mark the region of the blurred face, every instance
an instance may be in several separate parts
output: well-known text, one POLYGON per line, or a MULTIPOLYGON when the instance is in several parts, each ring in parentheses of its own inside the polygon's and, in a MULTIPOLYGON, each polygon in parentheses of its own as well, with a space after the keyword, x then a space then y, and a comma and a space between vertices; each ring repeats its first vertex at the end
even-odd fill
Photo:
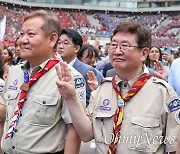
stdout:
POLYGON ((92 58, 90 54, 88 57, 88 50, 84 51, 82 58, 81 56, 81 61, 91 66, 94 66, 95 65, 96 57, 95 53, 93 50, 93 54, 92 58))
POLYGON ((117 33, 113 36, 111 44, 109 50, 109 55, 110 61, 113 67, 118 71, 125 72, 129 72, 141 69, 143 64, 143 62, 146 58, 148 54, 148 51, 145 50, 140 48, 137 48, 138 45, 136 39, 136 35, 134 34, 121 32, 122 33, 118 32, 120 33, 117 33), (133 46, 135 47, 132 47, 133 46))
POLYGON ((17 57, 20 57, 20 53, 21 49, 19 43, 20 43, 19 38, 16 43, 17 45, 15 48, 15 53, 17 57))
POLYGON ((149 53, 149 57, 150 61, 154 62, 155 61, 159 59, 160 55, 159 49, 155 47, 151 48, 151 49, 149 53))
POLYGON ((40 27, 44 24, 44 20, 40 17, 36 17, 29 19, 23 23, 20 39, 19 38, 21 51, 20 54, 20 56, 24 59, 28 60, 32 68, 33 65, 37 66, 46 60, 51 57, 54 51, 53 48, 55 43, 55 37, 52 37, 53 33, 48 36, 46 36, 44 31, 40 27))
POLYGON ((57 47, 57 52, 61 55, 62 59, 68 63, 70 63, 76 56, 76 54, 78 51, 76 47, 73 43, 71 38, 69 38, 66 34, 62 34, 59 39, 57 47))
POLYGON ((5 49, 1 51, 1 55, 4 62, 5 63, 9 61, 11 57, 10 56, 7 49, 5 49))

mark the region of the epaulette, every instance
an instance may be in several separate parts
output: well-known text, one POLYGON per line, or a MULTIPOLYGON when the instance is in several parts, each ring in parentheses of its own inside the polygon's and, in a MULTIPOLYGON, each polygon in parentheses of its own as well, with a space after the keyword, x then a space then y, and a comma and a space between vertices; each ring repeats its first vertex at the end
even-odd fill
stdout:
POLYGON ((168 86, 170 85, 167 83, 168 82, 162 79, 160 79, 156 77, 151 77, 151 79, 153 83, 157 83, 162 84, 167 87, 168 86))
POLYGON ((152 82, 158 84, 162 85, 163 86, 168 90, 166 91, 170 94, 168 95, 172 95, 176 94, 172 87, 171 88, 170 84, 166 83, 168 82, 166 81, 165 80, 154 77, 151 77, 152 82))
POLYGON ((107 78, 103 78, 101 81, 100 85, 103 83, 108 82, 112 82, 112 77, 105 77, 107 78))

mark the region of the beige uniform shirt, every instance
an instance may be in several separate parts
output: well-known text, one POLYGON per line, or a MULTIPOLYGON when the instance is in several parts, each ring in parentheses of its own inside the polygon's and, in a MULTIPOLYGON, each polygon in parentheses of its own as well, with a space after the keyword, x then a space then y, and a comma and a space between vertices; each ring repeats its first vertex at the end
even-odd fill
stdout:
MULTIPOLYGON (((169 152, 176 151, 176 139, 178 134, 179 122, 178 120, 180 119, 175 116, 180 113, 178 109, 180 105, 179 99, 175 91, 164 81, 153 77, 147 81, 140 91, 127 102, 124 108, 124 115, 121 129, 119 137, 119 141, 117 147, 117 154, 121 153, 124 154, 164 154, 164 151, 169 152), (173 110, 177 109, 178 110, 170 112, 170 109, 173 110), (176 106, 172 107, 173 102, 176 106), (179 102, 179 106, 178 107, 177 102, 179 102)), ((106 78, 96 91, 93 91, 91 97, 90 104, 87 110, 87 114, 92 121, 93 125, 94 138, 96 143, 96 154, 106 154, 108 150, 108 146, 111 142, 114 137, 112 133, 113 127, 113 119, 115 112, 117 108, 117 97, 115 92, 112 86, 112 78, 106 78)), ((120 82, 121 91, 123 96, 127 92, 139 76, 126 83, 116 76, 117 84, 120 82)))
MULTIPOLYGON (((34 153, 32 154, 47 153, 52 153, 63 150, 64 148, 66 132, 67 132, 66 124, 72 123, 66 104, 61 98, 56 84, 57 76, 56 71, 54 67, 48 72, 43 75, 38 81, 31 86, 27 94, 27 99, 23 106, 22 110, 21 115, 17 124, 13 138, 4 139, 4 138, 10 125, 14 110, 20 95, 20 87, 24 81, 24 71, 28 72, 30 69, 27 64, 23 65, 17 65, 10 71, 5 88, 4 101, 5 99, 6 110, 7 114, 5 123, 4 132, 2 139, 2 147, 3 151, 9 154, 27 154, 34 153)), ((69 68, 73 74, 76 88, 79 100, 85 108, 86 99, 86 95, 85 82, 81 74, 71 67, 69 68), (76 83, 77 79, 80 82, 76 83)), ((43 68, 47 62, 47 61, 40 65, 40 68, 43 68)))

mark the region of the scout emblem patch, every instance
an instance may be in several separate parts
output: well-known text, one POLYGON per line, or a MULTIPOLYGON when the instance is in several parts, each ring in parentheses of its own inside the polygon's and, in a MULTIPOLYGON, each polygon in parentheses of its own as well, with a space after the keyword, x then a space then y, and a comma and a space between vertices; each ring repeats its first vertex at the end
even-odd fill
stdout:
POLYGON ((175 119, 178 124, 180 124, 180 110, 179 110, 177 111, 176 111, 175 115, 175 119))
POLYGON ((3 87, 5 86, 1 85, 0 86, 0 94, 4 93, 3 92, 3 87))
POLYGON ((83 100, 85 97, 85 93, 82 89, 81 91, 78 91, 78 96, 80 100, 83 100))
POLYGON ((111 107, 107 106, 110 104, 110 100, 109 99, 105 99, 104 101, 103 99, 103 105, 102 105, 98 108, 101 110, 110 111, 111 109, 111 107))
POLYGON ((175 99, 171 101, 168 106, 170 112, 173 112, 179 109, 180 109, 180 100, 179 99, 175 99))
POLYGON ((18 80, 16 79, 13 83, 13 85, 8 87, 8 89, 15 90, 17 90, 17 86, 18 80))

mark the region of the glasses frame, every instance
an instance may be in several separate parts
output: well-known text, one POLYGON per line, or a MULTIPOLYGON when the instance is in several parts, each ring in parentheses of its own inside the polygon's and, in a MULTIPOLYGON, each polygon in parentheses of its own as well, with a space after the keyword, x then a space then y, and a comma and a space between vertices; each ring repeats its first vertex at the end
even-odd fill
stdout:
MULTIPOLYGON (((143 47, 130 45, 126 45, 115 43, 114 44, 113 48, 114 46, 114 50, 118 48, 123 51, 130 51, 128 50, 132 47, 141 48, 145 48, 143 47), (127 49, 123 49, 123 47, 127 47, 127 49), (115 44, 116 44, 116 45, 115 46, 115 44)), ((110 50, 111 48, 113 43, 111 41, 110 46, 110 50)))

